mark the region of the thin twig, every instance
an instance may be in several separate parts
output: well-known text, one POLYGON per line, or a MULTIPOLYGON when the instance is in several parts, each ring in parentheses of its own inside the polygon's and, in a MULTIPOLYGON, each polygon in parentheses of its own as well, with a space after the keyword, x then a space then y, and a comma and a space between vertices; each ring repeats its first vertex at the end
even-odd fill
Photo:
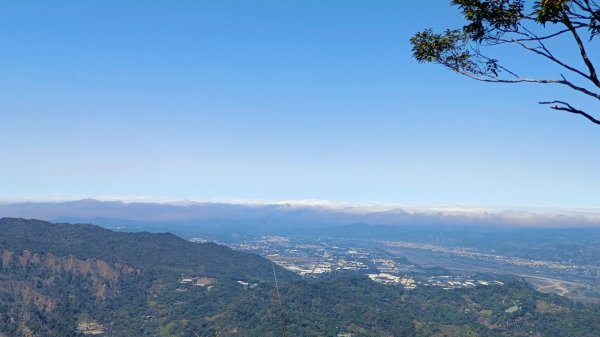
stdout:
POLYGON ((600 125, 600 121, 589 114, 581 110, 575 108, 568 103, 567 102, 555 100, 556 101, 543 102, 539 102, 539 104, 549 105, 551 104, 555 104, 549 108, 551 108, 551 109, 570 112, 576 114, 582 115, 583 116, 592 122, 596 124, 600 125), (562 106, 558 105, 561 104, 562 106))

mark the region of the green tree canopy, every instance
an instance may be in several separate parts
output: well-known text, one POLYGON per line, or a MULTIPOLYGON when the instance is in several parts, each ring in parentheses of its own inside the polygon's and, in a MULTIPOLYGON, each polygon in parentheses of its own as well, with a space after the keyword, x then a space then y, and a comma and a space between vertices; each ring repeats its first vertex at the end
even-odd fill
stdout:
MULTIPOLYGON (((539 1, 509 0, 452 0, 451 4, 458 7, 467 23, 460 29, 449 29, 439 34, 429 28, 416 34, 411 39, 413 54, 417 62, 428 62, 440 64, 456 72, 476 80, 495 83, 525 83, 558 84, 594 99, 600 100, 600 81, 594 64, 589 56, 588 49, 600 32, 600 7, 594 0, 545 0, 539 1), (563 70, 546 78, 527 78, 489 54, 498 48, 509 45, 519 46, 525 53, 530 53, 563 70), (579 61, 567 60, 560 56, 552 42, 564 38, 573 39, 574 52, 579 61)), ((586 112, 563 100, 552 100, 539 103, 548 105, 553 109, 577 114, 600 126, 600 120, 598 114, 586 112)))

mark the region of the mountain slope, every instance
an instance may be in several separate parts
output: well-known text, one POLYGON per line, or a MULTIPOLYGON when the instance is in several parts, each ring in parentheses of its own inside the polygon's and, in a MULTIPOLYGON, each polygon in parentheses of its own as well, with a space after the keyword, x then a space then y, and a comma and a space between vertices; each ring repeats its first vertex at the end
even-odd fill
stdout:
MULTIPOLYGON (((272 279, 272 268, 270 262, 256 255, 238 252, 213 243, 198 244, 189 242, 169 233, 154 234, 148 233, 129 233, 115 232, 92 225, 80 224, 55 224, 44 221, 4 218, 0 220, 0 249, 15 251, 27 250, 31 252, 49 252, 61 256, 73 256, 80 259, 97 258, 110 262, 134 266, 149 271, 167 271, 177 273, 200 273, 215 277, 238 278, 242 277, 264 281, 272 279)), ((283 280, 297 278, 293 274, 278 267, 278 272, 283 280)))
POLYGON ((77 337, 93 335, 116 337, 158 336, 163 337, 234 337, 269 337, 286 336, 353 336, 479 337, 520 336, 553 337, 563 336, 596 337, 600 327, 600 310, 599 306, 576 304, 564 298, 536 292, 521 279, 506 277, 504 286, 448 290, 424 286, 412 291, 374 283, 362 276, 344 276, 318 280, 304 280, 280 268, 276 268, 281 294, 281 307, 273 282, 272 263, 258 256, 238 252, 213 244, 197 244, 188 242, 170 234, 118 233, 90 225, 53 224, 36 220, 0 219, 0 337, 77 337))
MULTIPOLYGON (((52 224, 43 221, 5 218, 0 220, 0 258, 0 332, 10 336, 74 336, 83 332, 102 332, 115 336, 153 336, 163 326, 162 321, 174 314, 172 296, 185 291, 188 299, 206 303, 197 313, 215 314, 238 294, 240 286, 236 281, 252 283, 272 282, 273 271, 271 262, 256 255, 238 252, 212 243, 198 244, 189 242, 170 234, 120 233, 89 225, 52 224), (181 284, 182 277, 193 280, 191 284, 181 284)), ((296 275, 276 266, 279 279, 284 282, 299 279, 296 275)))

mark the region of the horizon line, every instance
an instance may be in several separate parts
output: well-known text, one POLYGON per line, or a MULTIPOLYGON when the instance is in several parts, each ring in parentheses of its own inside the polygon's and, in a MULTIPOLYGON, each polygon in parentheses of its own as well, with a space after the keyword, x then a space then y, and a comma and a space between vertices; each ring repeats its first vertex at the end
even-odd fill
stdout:
POLYGON ((0 204, 9 205, 28 203, 62 203, 87 201, 106 202, 119 202, 125 204, 132 204, 136 203, 147 204, 168 205, 187 206, 207 204, 215 204, 249 206, 288 205, 298 207, 335 209, 340 210, 386 211, 399 210, 412 211, 417 213, 439 211, 451 213, 476 213, 531 212, 540 214, 557 213, 575 213, 600 214, 600 207, 564 207, 542 206, 504 205, 494 205, 455 203, 425 204, 379 201, 353 201, 318 199, 261 199, 227 198, 182 198, 135 196, 110 196, 88 197, 59 195, 55 196, 45 196, 8 198, 0 197, 0 204))

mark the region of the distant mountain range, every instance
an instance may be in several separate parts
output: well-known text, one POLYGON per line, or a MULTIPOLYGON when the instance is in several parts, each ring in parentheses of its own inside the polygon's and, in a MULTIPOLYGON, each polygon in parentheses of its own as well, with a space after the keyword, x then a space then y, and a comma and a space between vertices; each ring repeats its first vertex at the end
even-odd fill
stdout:
POLYGON ((600 227, 600 210, 547 210, 533 209, 517 210, 457 207, 403 208, 386 205, 355 205, 327 202, 240 203, 184 202, 163 203, 141 202, 103 201, 92 199, 55 202, 30 202, 0 203, 0 216, 34 218, 49 220, 70 220, 88 222, 95 219, 116 219, 129 221, 154 222, 181 222, 215 220, 224 220, 259 224, 267 221, 271 226, 322 227, 362 223, 375 225, 454 226, 469 226, 504 227, 508 226, 527 227, 600 227))

